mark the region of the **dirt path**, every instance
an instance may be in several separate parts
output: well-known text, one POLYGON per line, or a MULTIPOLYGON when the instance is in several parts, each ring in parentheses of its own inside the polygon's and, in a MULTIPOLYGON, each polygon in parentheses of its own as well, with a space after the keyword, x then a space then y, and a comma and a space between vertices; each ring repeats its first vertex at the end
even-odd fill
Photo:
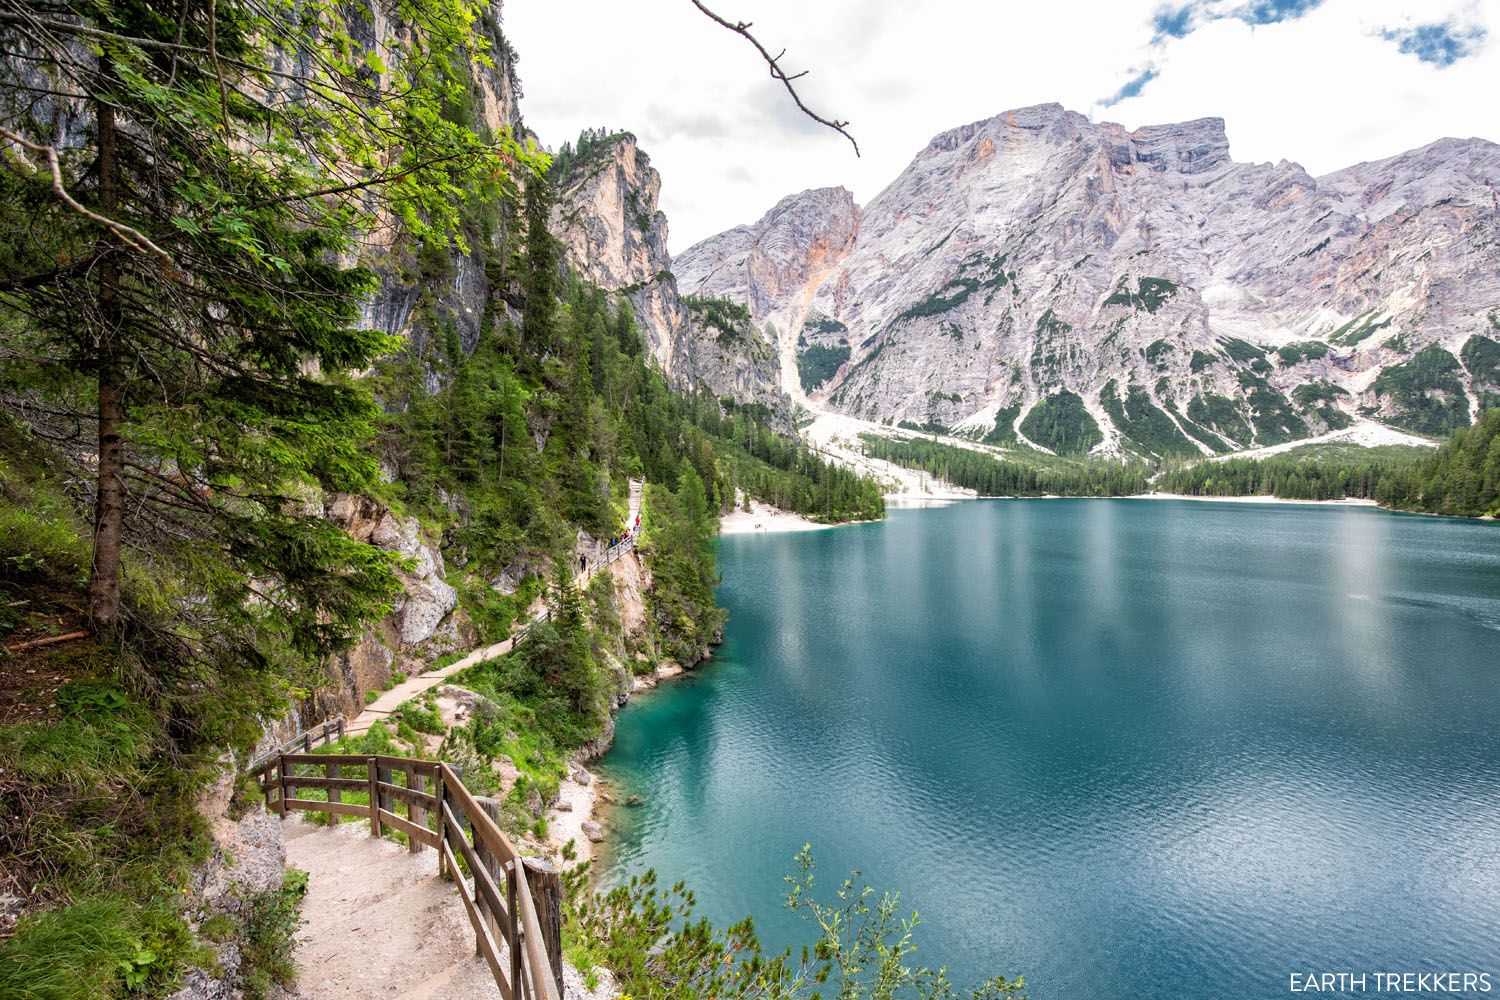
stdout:
MULTIPOLYGON (((371 837, 365 823, 346 823, 333 827, 316 826, 294 815, 283 822, 288 865, 309 872, 308 892, 301 906, 303 925, 297 939, 297 996, 310 1000, 354 1000, 358 998, 402 998, 406 1000, 497 1000, 501 995, 484 960, 476 955, 473 933, 455 886, 438 878, 433 850, 413 854, 393 841, 371 837)), ((614 994, 607 984, 589 993, 577 971, 565 965, 565 1000, 601 1000, 614 994)), ((502 966, 509 961, 502 941, 502 966)))
MULTIPOLYGON (((505 655, 513 649, 513 639, 508 638, 499 642, 472 650, 456 662, 440 669, 426 671, 401 683, 382 693, 346 726, 346 735, 353 736, 368 732, 373 724, 390 716, 403 703, 441 684, 448 678, 476 664, 505 655)), ((644 482, 631 479, 628 512, 625 525, 626 533, 633 533, 636 519, 640 516, 644 482)), ((610 560, 601 559, 590 563, 579 579, 579 586, 585 586, 595 573, 608 567, 610 560)), ((533 616, 523 624, 530 624, 539 616, 533 616)))
POLYGON ((309 872, 308 892, 300 909, 305 924, 298 938, 298 994, 303 998, 448 997, 499 998, 483 960, 475 955, 471 928, 454 887, 437 878, 433 851, 412 854, 394 842, 370 837, 366 824, 348 823, 333 827, 316 826, 296 817, 283 821, 288 864, 309 872), (448 986, 460 976, 470 988, 459 991, 448 986), (484 977, 469 975, 471 966, 484 977))

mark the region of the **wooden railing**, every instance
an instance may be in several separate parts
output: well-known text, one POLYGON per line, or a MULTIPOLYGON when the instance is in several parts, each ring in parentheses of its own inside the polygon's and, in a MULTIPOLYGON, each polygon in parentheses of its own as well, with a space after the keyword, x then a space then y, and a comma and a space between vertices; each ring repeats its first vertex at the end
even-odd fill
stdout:
POLYGON ((521 857, 497 826, 498 802, 475 797, 466 789, 456 768, 446 763, 398 757, 328 754, 280 753, 252 772, 265 796, 266 804, 282 816, 295 810, 367 818, 372 837, 392 830, 404 835, 413 854, 429 847, 436 848, 438 873, 454 881, 475 933, 477 953, 485 959, 504 1000, 561 1000, 561 881, 556 869, 545 860, 521 857), (324 798, 301 798, 298 793, 305 788, 324 793, 324 798), (369 798, 367 803, 343 800, 345 793, 369 798), (502 963, 501 944, 508 946, 508 960, 502 963))
POLYGON ((314 746, 332 743, 343 738, 345 731, 345 720, 341 715, 301 733, 297 736, 255 759, 250 768, 251 773, 258 773, 269 762, 279 755, 299 748, 305 752, 310 751, 314 746))
POLYGON ((637 538, 637 532, 632 532, 608 548, 604 556, 599 559, 592 561, 589 565, 590 572, 596 571, 616 561, 627 552, 635 549, 637 538))

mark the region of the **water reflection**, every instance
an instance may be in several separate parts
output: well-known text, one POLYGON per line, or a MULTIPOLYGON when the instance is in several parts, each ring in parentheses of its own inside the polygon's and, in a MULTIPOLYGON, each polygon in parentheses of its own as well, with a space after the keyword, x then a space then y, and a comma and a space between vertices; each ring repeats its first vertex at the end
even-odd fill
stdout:
POLYGON ((698 679, 627 707, 605 769, 648 806, 622 812, 611 878, 655 865, 667 879, 687 878, 712 918, 725 922, 753 912, 768 943, 800 943, 801 927, 779 908, 781 878, 801 843, 813 842, 827 884, 852 867, 924 911, 925 960, 950 964, 961 982, 991 971, 1025 972, 1036 999, 1131 996, 1144 983, 1174 982, 1171 996, 1281 996, 1292 967, 1500 967, 1500 738, 1492 713, 1500 698, 1500 529, 1363 510, 1117 501, 1035 501, 895 512, 886 524, 793 536, 726 538, 721 547, 730 642, 698 679))

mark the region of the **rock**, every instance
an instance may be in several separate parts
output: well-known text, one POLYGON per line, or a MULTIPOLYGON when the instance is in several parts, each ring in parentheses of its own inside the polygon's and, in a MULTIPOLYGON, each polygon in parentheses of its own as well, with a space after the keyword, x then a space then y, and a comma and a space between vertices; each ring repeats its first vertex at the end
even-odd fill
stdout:
POLYGON ((553 808, 559 812, 572 812, 574 808, 573 803, 565 798, 560 798, 554 803, 553 808))
POLYGON ((757 326, 777 331, 783 388, 830 408, 875 420, 936 424, 1016 442, 1030 425, 1044 446, 1068 447, 1044 414, 1027 426, 1032 408, 1062 390, 1078 395, 1076 424, 1094 426, 1103 452, 1197 453, 1307 438, 1349 422, 1363 405, 1399 426, 1418 430, 1422 400, 1444 402, 1451 423, 1473 409, 1485 379, 1457 364, 1472 335, 1500 340, 1489 314, 1500 300, 1500 221, 1493 204, 1500 146, 1480 139, 1444 139, 1408 153, 1315 178, 1294 163, 1237 163, 1231 159, 1224 121, 1214 118, 1130 130, 1050 105, 1018 109, 937 135, 895 180, 862 210, 842 188, 810 191, 785 199, 758 221, 709 238, 677 256, 672 268, 682 288, 743 303, 757 326), (1375 377, 1430 345, 1453 375, 1420 385, 1416 402, 1373 386, 1375 377), (828 361, 826 384, 800 386, 794 360, 814 348, 828 361), (1315 342, 1312 352, 1276 348, 1315 342))
POLYGON ((488 703, 488 699, 471 690, 456 685, 444 684, 436 688, 440 707, 444 701, 451 703, 456 720, 464 720, 473 715, 481 703, 488 703))
POLYGON ((670 380, 678 386, 706 388, 718 395, 769 406, 775 426, 792 431, 790 399, 778 388, 780 366, 773 343, 752 323, 736 324, 732 330, 711 329, 681 296, 667 248, 667 219, 658 209, 661 179, 633 135, 624 132, 583 161, 575 162, 567 175, 558 180, 559 192, 551 226, 562 242, 568 266, 589 281, 605 289, 625 292, 646 335, 648 346, 670 380))
POLYGON ((26 906, 25 900, 15 894, 3 893, 0 897, 0 939, 9 934, 14 928, 20 917, 24 913, 26 906))
POLYGON ((592 785, 594 779, 592 774, 585 768, 579 767, 573 772, 572 777, 575 782, 586 787, 592 785))
POLYGON ((491 766, 500 779, 502 787, 508 789, 514 787, 520 773, 513 761, 508 755, 502 754, 496 756, 491 766))
MULTIPOLYGON (((248 914, 253 898, 281 887, 286 857, 280 821, 259 802, 238 817, 231 815, 230 802, 234 784, 233 771, 226 760, 225 770, 205 794, 197 808, 210 825, 214 847, 209 857, 194 870, 190 891, 193 902, 190 913, 196 925, 223 913, 242 919, 248 914)), ((242 995, 239 969, 242 961, 239 942, 231 940, 213 948, 217 968, 196 968, 188 970, 182 986, 171 995, 171 1000, 236 1000, 242 995)))
POLYGON ((639 807, 643 805, 645 801, 643 797, 636 794, 631 794, 626 801, 626 805, 630 807, 639 807))
POLYGON ((605 838, 605 834, 603 829, 597 821, 589 820, 585 820, 580 824, 580 829, 590 842, 595 843, 601 843, 605 838))

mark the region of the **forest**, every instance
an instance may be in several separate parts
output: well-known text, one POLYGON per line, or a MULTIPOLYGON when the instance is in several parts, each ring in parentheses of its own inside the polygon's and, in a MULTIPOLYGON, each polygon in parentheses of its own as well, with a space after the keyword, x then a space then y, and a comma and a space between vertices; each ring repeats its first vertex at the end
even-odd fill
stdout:
MULTIPOLYGON (((524 607, 566 578, 577 541, 619 533, 630 479, 645 479, 646 642, 651 656, 695 660, 719 635, 712 540, 717 515, 743 493, 831 522, 882 516, 880 489, 767 428, 763 413, 667 380, 647 352, 627 301, 569 275, 548 226, 550 158, 528 133, 483 119, 479 75, 515 59, 491 9, 465 0, 403 4, 402 45, 388 44, 342 6, 128 2, 0 12, 0 140, 0 549, 0 901, 0 996, 26 998, 165 996, 234 940, 244 995, 270 996, 294 975, 295 878, 219 913, 191 891, 216 850, 200 800, 230 779, 233 816, 253 808, 253 794, 232 781, 271 725, 339 683, 335 663, 397 607, 412 558, 352 537, 327 514, 346 500, 436 541, 463 617, 480 639, 506 635, 524 607), (468 319, 452 295, 477 283, 483 294, 468 319), (403 330, 375 321, 409 301, 403 330), (491 584, 509 572, 521 577, 509 594, 491 584)), ((578 605, 563 600, 538 642, 474 680, 518 719, 542 774, 603 729, 618 679, 600 666, 603 651, 620 654, 612 595, 592 593, 578 605)))
POLYGON ((999 457, 994 452, 945 444, 925 438, 894 439, 868 434, 860 436, 865 455, 921 471, 988 497, 1011 497, 1066 496, 1089 497, 1129 496, 1149 492, 1150 468, 1142 464, 1100 461, 1058 459, 1030 452, 1017 452, 1015 461, 999 457))

